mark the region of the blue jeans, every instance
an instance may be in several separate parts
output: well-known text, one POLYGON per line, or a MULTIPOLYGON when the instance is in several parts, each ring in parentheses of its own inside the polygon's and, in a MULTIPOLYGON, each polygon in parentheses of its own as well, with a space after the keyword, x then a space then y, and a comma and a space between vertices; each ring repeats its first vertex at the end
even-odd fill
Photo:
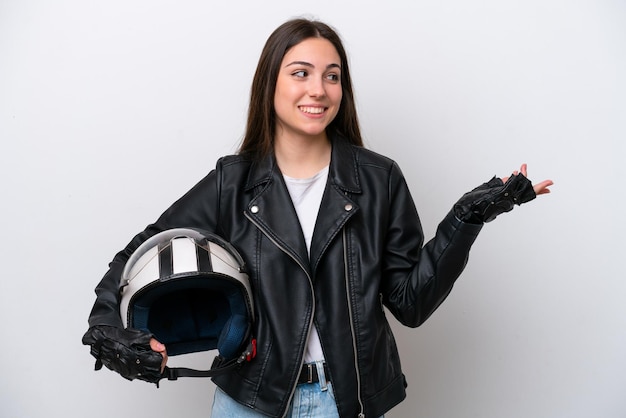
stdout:
MULTIPOLYGON (((287 412, 285 418, 339 418, 331 382, 326 382, 322 362, 316 363, 320 383, 300 384, 297 386, 287 412)), ((237 402, 231 398, 220 389, 216 387, 211 416, 213 418, 259 418, 264 417, 264 415, 252 409, 237 402)))

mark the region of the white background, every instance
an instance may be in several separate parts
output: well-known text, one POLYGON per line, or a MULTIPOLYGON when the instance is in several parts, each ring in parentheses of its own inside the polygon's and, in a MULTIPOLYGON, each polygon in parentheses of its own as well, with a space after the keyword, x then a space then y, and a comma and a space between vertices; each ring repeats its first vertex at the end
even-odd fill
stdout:
POLYGON ((527 161, 531 180, 554 179, 553 192, 487 224, 476 242, 469 265, 448 299, 423 327, 410 330, 394 324, 409 385, 408 398, 387 417, 476 418, 623 418, 626 414, 626 289, 624 269, 624 173, 618 166, 626 155, 626 3, 618 0, 503 0, 254 2, 170 1, 0 0, 0 204, 2 275, 0 279, 0 417, 208 417, 214 388, 210 380, 165 381, 158 390, 145 382, 127 382, 108 370, 94 372, 88 349, 80 343, 97 284, 114 254, 213 167, 217 157, 235 151, 243 132, 250 82, 264 41, 274 28, 291 17, 305 15, 322 19, 339 30, 350 56, 358 106, 367 146, 398 161, 410 184, 428 238, 458 196, 494 175, 506 175, 527 161))

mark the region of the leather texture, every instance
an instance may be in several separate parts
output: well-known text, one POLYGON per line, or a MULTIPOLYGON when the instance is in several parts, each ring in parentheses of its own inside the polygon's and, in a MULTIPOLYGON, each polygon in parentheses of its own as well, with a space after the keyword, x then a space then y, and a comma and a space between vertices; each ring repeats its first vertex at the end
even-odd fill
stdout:
POLYGON ((85 333, 82 340, 83 344, 91 346, 91 353, 96 359, 96 370, 101 369, 103 365, 129 380, 139 379, 152 383, 158 383, 163 377, 160 370, 162 359, 161 354, 151 350, 150 345, 151 334, 134 329, 124 329, 108 326, 93 326, 85 333))
POLYGON ((335 134, 327 184, 317 218, 309 256, 296 214, 280 171, 272 155, 260 161, 251 161, 242 156, 228 156, 219 160, 215 169, 175 203, 117 254, 96 290, 97 298, 89 319, 90 326, 102 324, 120 326, 118 292, 119 277, 127 257, 146 239, 163 230, 179 227, 197 227, 219 234, 237 248, 247 265, 255 302, 257 357, 231 373, 213 377, 214 382, 232 398, 270 417, 280 417, 287 409, 299 377, 310 327, 316 326, 328 368, 328 379, 333 382, 340 417, 380 416, 404 399, 406 383, 395 341, 386 317, 388 310, 403 324, 412 327, 422 324, 446 298, 466 264, 470 248, 482 226, 461 222, 451 211, 439 225, 435 237, 426 244, 417 211, 403 175, 394 161, 366 149, 350 145, 335 134))

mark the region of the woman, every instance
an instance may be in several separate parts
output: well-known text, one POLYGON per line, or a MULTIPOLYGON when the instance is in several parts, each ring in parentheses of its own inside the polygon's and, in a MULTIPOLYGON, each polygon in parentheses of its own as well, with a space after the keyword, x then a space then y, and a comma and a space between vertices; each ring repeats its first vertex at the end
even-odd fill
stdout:
MULTIPOLYGON (((96 290, 97 298, 89 319, 90 328, 83 341, 93 346, 102 338, 122 338, 117 287, 126 259, 143 241, 161 231, 179 227, 198 227, 218 234, 239 249, 248 266, 256 309, 257 358, 233 372, 213 378, 217 386, 213 417, 306 417, 379 417, 404 399, 406 385, 393 335, 385 317, 384 306, 404 325, 415 327, 424 322, 444 300, 466 264, 469 250, 484 222, 540 194, 548 193, 549 179, 534 186, 526 179, 526 166, 508 178, 491 180, 463 196, 440 224, 434 238, 425 244, 420 222, 402 172, 392 160, 363 148, 346 54, 336 31, 321 22, 298 19, 286 22, 271 34, 262 52, 252 86, 246 133, 238 155, 221 158, 214 170, 129 243, 126 249, 117 254, 96 290)), ((150 347, 167 361, 166 348, 152 337, 150 347)))

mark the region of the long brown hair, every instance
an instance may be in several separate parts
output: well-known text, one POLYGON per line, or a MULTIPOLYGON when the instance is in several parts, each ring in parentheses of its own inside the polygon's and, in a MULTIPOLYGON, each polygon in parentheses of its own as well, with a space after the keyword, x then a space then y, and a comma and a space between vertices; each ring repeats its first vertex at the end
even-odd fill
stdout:
POLYGON ((313 38, 324 38, 333 44, 340 58, 341 72, 342 99, 338 113, 327 129, 333 130, 352 143, 359 146, 363 146, 357 115, 347 57, 341 40, 336 31, 322 22, 299 18, 285 22, 270 35, 262 51, 252 83, 246 130, 239 152, 254 158, 261 158, 269 154, 273 149, 276 126, 276 114, 274 106, 274 99, 277 79, 280 65, 288 50, 306 39, 313 38))

